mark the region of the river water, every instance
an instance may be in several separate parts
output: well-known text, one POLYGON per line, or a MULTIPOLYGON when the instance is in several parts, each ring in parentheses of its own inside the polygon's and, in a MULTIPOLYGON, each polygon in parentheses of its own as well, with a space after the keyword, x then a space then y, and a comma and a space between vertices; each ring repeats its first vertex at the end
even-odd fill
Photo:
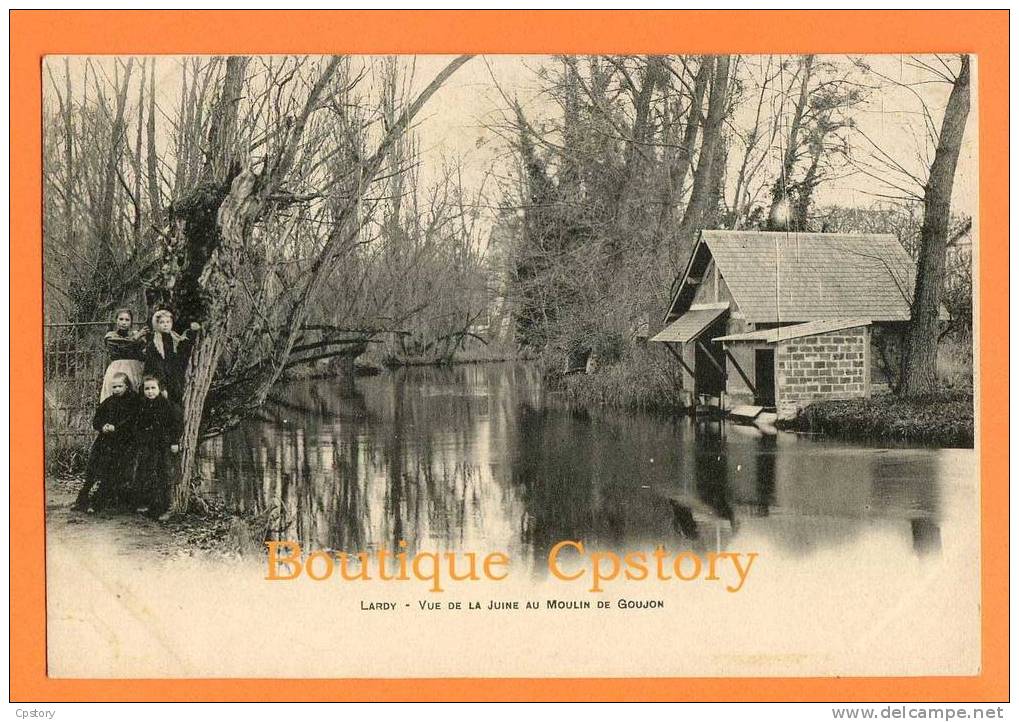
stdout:
POLYGON ((976 529, 976 472, 974 451, 866 445, 711 421, 605 409, 570 409, 543 387, 534 366, 502 363, 438 368, 411 368, 357 380, 353 391, 332 380, 295 381, 282 389, 258 418, 206 444, 201 464, 206 490, 217 493, 236 511, 262 513, 273 537, 299 540, 304 547, 351 551, 394 549, 405 540, 409 549, 506 551, 540 575, 550 546, 563 539, 580 540, 589 548, 718 550, 754 544, 795 561, 823 552, 846 558, 877 540, 890 559, 939 558, 956 529, 976 529))

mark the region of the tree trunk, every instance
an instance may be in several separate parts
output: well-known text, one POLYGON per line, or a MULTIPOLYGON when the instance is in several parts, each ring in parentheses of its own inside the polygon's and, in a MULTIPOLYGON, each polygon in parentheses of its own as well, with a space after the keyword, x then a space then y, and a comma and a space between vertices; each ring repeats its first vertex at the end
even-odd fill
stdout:
POLYGON ((68 59, 64 58, 64 66, 66 89, 66 97, 63 110, 64 144, 64 161, 66 174, 64 192, 64 206, 66 215, 65 244, 68 249, 75 247, 75 225, 74 216, 73 189, 75 182, 75 177, 73 133, 72 86, 68 59))
POLYGON ((134 154, 132 159, 134 173, 133 196, 132 200, 134 209, 132 228, 134 235, 134 246, 131 254, 137 253, 142 243, 143 238, 142 225, 143 212, 142 207, 142 176, 141 159, 145 110, 144 102, 145 94, 146 63, 144 59, 141 63, 141 80, 139 84, 138 115, 136 130, 134 154))
POLYGON ((714 228, 723 227, 725 204, 724 191, 725 175, 728 159, 728 147, 727 140, 724 136, 719 138, 715 145, 711 184, 708 190, 708 196, 706 200, 702 222, 702 226, 714 228))
POLYGON ((781 169, 772 191, 772 202, 769 212, 769 228, 783 230, 776 227, 772 220, 776 218, 777 209, 781 203, 788 200, 790 180, 793 171, 799 144, 798 136, 804 113, 810 93, 809 87, 814 59, 814 55, 806 55, 803 60, 802 69, 803 73, 798 97, 791 122, 781 169))
POLYGON ((694 90, 688 114, 681 151, 678 156, 676 165, 670 169, 670 189, 677 199, 681 197, 688 173, 692 163, 699 129, 703 122, 702 103, 712 71, 712 59, 706 55, 702 60, 695 79, 694 90))
MULTIPOLYGON (((203 331, 189 362, 184 399, 185 418, 180 473, 172 495, 172 510, 177 513, 186 512, 190 504, 206 400, 229 334, 238 268, 245 259, 252 228, 263 213, 271 196, 279 190, 296 160, 302 135, 309 117, 317 107, 340 59, 334 58, 320 76, 276 157, 268 160, 260 177, 247 168, 237 173, 217 210, 214 223, 208 223, 209 201, 215 202, 219 191, 214 182, 225 173, 229 178, 242 160, 237 147, 237 106, 245 74, 242 59, 229 59, 226 76, 209 133, 211 151, 202 174, 213 182, 198 188, 190 205, 177 204, 189 217, 177 219, 176 228, 186 249, 197 248, 205 259, 199 264, 192 264, 183 284, 176 278, 175 295, 179 286, 193 285, 201 301, 203 331)), ((461 56, 450 63, 389 129, 376 152, 360 170, 357 198, 346 200, 335 230, 316 259, 294 306, 290 309, 289 322, 277 344, 277 352, 252 399, 255 405, 261 402, 282 371, 307 314, 307 303, 315 294, 338 251, 358 226, 355 211, 369 185, 376 177, 394 142, 402 135, 423 105, 445 80, 471 56, 461 56)))
POLYGON ((562 195, 568 202, 580 204, 582 195, 581 174, 581 159, 584 130, 581 124, 579 93, 580 79, 576 56, 563 56, 564 92, 563 156, 559 187, 562 195))
POLYGON ((178 513, 186 511, 190 501, 206 399, 228 336, 234 304, 234 289, 252 227, 262 212, 269 197, 278 190, 294 161, 303 130, 338 63, 338 59, 333 59, 313 87, 302 113, 295 121, 274 163, 267 163, 262 177, 245 168, 234 177, 225 198, 219 198, 217 183, 241 161, 236 141, 238 105, 246 73, 247 59, 231 57, 228 61, 222 89, 209 131, 210 151, 202 175, 210 183, 197 189, 189 204, 181 204, 185 216, 176 221, 187 261, 180 278, 172 279, 177 309, 189 320, 201 319, 205 326, 190 358, 184 397, 184 429, 181 440, 182 453, 179 477, 172 495, 172 510, 178 513), (211 208, 217 208, 214 223, 209 217, 211 208))
POLYGON ((948 100, 935 154, 924 193, 924 216, 915 287, 911 311, 911 321, 906 341, 901 392, 905 396, 915 396, 933 392, 937 387, 936 360, 939 310, 941 306, 945 272, 946 250, 948 244, 951 201, 955 173, 970 106, 970 62, 967 54, 961 57, 961 67, 948 100))
MULTIPOLYGON (((691 167, 699 130, 704 122, 704 114, 702 110, 703 100, 713 68, 711 56, 702 56, 700 61, 684 122, 683 136, 678 148, 666 150, 666 164, 667 177, 664 181, 664 186, 656 233, 656 241, 660 244, 657 250, 662 261, 661 266, 668 276, 675 266, 674 259, 678 253, 674 243, 669 243, 673 238, 672 233, 677 224, 679 206, 687 176, 691 167)), ((678 125, 679 119, 679 101, 676 101, 676 115, 672 120, 678 125)))
POLYGON ((655 56, 648 56, 641 74, 641 88, 633 88, 634 121, 625 144, 623 169, 615 190, 613 214, 615 225, 614 231, 610 233, 606 249, 609 264, 614 268, 624 262, 619 249, 625 245, 624 240, 633 236, 636 230, 632 222, 633 212, 647 201, 642 192, 643 185, 638 180, 647 165, 648 155, 647 148, 651 133, 651 101, 656 87, 664 81, 665 70, 662 58, 655 56))
POLYGON ((665 72, 662 58, 650 55, 646 60, 639 91, 634 92, 634 122, 630 132, 630 136, 625 145, 623 175, 617 191, 617 203, 622 213, 621 227, 625 228, 628 222, 627 211, 628 195, 634 180, 642 166, 647 152, 645 148, 650 137, 650 126, 651 100, 656 87, 663 82, 665 72))
POLYGON ((118 170, 121 163, 126 135, 125 115, 128 89, 134 61, 130 59, 126 62, 124 78, 121 84, 118 73, 114 75, 115 107, 111 121, 109 145, 102 160, 102 181, 97 193, 98 204, 92 208, 92 231, 96 248, 93 270, 84 280, 81 293, 75 295, 76 307, 72 321, 95 321, 97 310, 108 303, 115 271, 118 261, 115 252, 115 236, 119 236, 116 209, 118 181, 118 170))
POLYGON ((715 167, 716 151, 720 138, 728 97, 727 92, 730 58, 727 54, 714 58, 714 75, 709 96, 708 115, 704 125, 701 145, 691 193, 678 234, 679 247, 676 258, 682 258, 692 247, 702 227, 715 182, 715 174, 721 170, 715 167))
POLYGON ((814 190, 819 185, 818 171, 824 147, 824 139, 822 135, 811 144, 811 162, 804 176, 803 181, 798 184, 795 208, 792 216, 795 231, 807 231, 809 212, 814 190))
POLYGON ((98 239, 101 244, 110 245, 114 224, 114 206, 117 182, 117 170, 121 161, 122 147, 125 140, 125 115, 127 100, 127 93, 133 67, 133 60, 129 59, 126 66, 123 82, 117 89, 115 115, 111 126, 110 147, 109 152, 105 159, 103 180, 97 230, 98 239))
POLYGON ((146 157, 149 199, 150 203, 150 214, 153 224, 162 225, 162 201, 160 195, 159 176, 157 164, 158 160, 156 145, 156 127, 155 118, 156 114, 155 97, 155 63, 154 60, 149 77, 149 92, 148 115, 146 130, 147 144, 147 152, 146 157))
POLYGON ((814 55, 807 55, 803 58, 802 67, 803 74, 801 81, 798 97, 790 127, 783 161, 782 174, 786 180, 792 172, 797 153, 799 131, 802 124, 803 116, 810 94, 809 85, 812 75, 812 68, 814 59, 814 55))
POLYGON ((171 510, 178 514, 188 510, 200 441, 200 432, 205 402, 227 336, 233 303, 233 287, 225 277, 235 262, 244 226, 236 222, 239 208, 244 205, 243 193, 250 194, 255 182, 251 171, 241 172, 234 180, 224 198, 221 189, 235 152, 231 145, 237 121, 239 94, 246 74, 247 58, 231 57, 227 61, 221 94, 217 102, 209 132, 209 150, 202 184, 170 210, 175 231, 173 241, 166 250, 165 268, 177 269, 171 277, 161 279, 163 290, 171 289, 178 320, 203 322, 203 329, 190 357, 183 401, 184 427, 181 439, 180 473, 171 495, 171 510))
MULTIPOLYGON (((255 193, 257 175, 246 169, 234 180, 229 194, 218 211, 218 225, 207 228, 207 233, 219 235, 215 256, 209 264, 213 268, 206 275, 203 292, 209 299, 200 343, 196 345, 190 359, 184 396, 184 428, 181 445, 182 455, 179 482, 175 487, 172 499, 172 509, 178 512, 186 511, 191 497, 191 482, 194 475, 200 442, 201 425, 206 399, 229 332, 233 307, 233 285, 244 253, 248 223, 258 211, 259 201, 255 193)), ((189 242, 202 242, 195 238, 188 238, 189 242)))

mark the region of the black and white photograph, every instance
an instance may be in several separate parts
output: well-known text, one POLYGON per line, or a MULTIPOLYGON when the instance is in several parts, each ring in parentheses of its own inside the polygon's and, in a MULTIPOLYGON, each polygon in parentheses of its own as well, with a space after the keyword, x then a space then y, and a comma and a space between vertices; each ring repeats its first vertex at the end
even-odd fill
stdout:
POLYGON ((981 669, 980 485, 974 368, 978 368, 978 60, 971 55, 723 55, 47 56, 42 66, 47 666, 52 677, 506 677, 974 675, 981 669))

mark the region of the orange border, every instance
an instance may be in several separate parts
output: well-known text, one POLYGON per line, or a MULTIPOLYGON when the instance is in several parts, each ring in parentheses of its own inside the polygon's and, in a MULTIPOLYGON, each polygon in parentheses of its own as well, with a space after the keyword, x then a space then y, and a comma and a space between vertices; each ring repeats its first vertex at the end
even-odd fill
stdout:
POLYGON ((41 59, 44 54, 279 53, 622 53, 975 52, 978 56, 979 107, 981 336, 988 351, 992 340, 1008 338, 1008 10, 988 11, 15 11, 11 13, 11 380, 11 485, 11 593, 11 699, 17 701, 212 700, 480 700, 1003 701, 1008 699, 1008 356, 996 343, 996 352, 982 354, 982 674, 977 677, 756 679, 583 679, 292 680, 280 685, 262 680, 59 680, 46 678, 45 627, 41 324, 41 59))

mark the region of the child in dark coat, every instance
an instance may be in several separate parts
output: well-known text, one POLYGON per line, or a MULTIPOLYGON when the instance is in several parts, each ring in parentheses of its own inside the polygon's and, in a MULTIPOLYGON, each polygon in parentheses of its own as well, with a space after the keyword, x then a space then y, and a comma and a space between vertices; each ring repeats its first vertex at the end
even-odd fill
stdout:
POLYGON ((183 336, 173 330, 174 316, 169 310, 159 310, 152 316, 152 331, 144 351, 144 373, 160 379, 163 395, 176 404, 182 403, 187 365, 194 345, 194 337, 201 328, 199 324, 193 322, 183 336))
POLYGON ((169 508, 171 482, 175 478, 177 463, 175 455, 179 452, 179 439, 183 429, 183 417, 179 407, 163 395, 159 379, 153 376, 146 376, 143 381, 142 397, 138 402, 134 425, 134 493, 136 506, 144 509, 151 518, 163 517, 169 508))
POLYGON ((91 505, 96 510, 120 500, 126 493, 133 460, 133 428, 139 400, 132 389, 128 375, 124 373, 114 373, 110 379, 110 395, 100 403, 94 415, 93 426, 99 434, 92 447, 86 470, 84 483, 73 506, 75 510, 84 511, 90 507, 90 493, 95 483, 99 485, 91 505))

